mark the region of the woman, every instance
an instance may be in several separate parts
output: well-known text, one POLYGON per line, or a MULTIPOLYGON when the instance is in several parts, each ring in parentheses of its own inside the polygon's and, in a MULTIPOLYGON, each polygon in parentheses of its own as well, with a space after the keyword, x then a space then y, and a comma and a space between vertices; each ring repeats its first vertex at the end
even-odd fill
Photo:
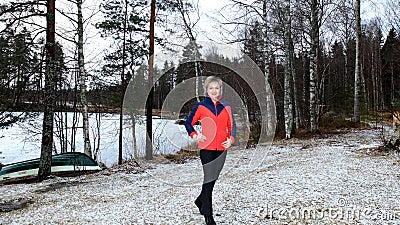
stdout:
POLYGON ((215 182, 218 178, 224 164, 226 156, 226 151, 234 142, 234 138, 236 130, 236 126, 234 120, 231 106, 222 99, 223 82, 219 77, 211 76, 206 78, 204 85, 204 93, 206 96, 205 100, 196 103, 185 123, 186 130, 191 137, 198 142, 198 147, 200 150, 200 158, 203 166, 204 178, 201 192, 195 201, 196 206, 198 207, 200 212, 205 218, 206 224, 216 224, 213 218, 212 201, 212 193, 215 182), (193 127, 199 120, 201 123, 201 133, 198 133, 193 127))

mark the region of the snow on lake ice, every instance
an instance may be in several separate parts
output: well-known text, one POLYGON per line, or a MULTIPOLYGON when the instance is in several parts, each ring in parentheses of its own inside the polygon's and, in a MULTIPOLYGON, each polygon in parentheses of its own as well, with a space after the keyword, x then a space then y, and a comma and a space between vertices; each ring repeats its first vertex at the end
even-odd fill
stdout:
MULTIPOLYGON (((16 124, 11 127, 0 130, 0 162, 6 164, 40 157, 40 149, 42 114, 38 114, 38 116, 34 119, 16 124)), ((175 121, 162 119, 154 117, 153 123, 154 137, 156 147, 156 153, 163 154, 176 153, 181 147, 192 143, 186 132, 184 126, 175 124, 175 121)), ((115 114, 101 114, 100 129, 100 142, 98 158, 100 162, 103 162, 108 167, 118 162, 118 153, 119 115, 115 114)), ((124 125, 124 151, 123 155, 124 159, 130 159, 133 153, 126 149, 130 149, 128 145, 133 139, 128 135, 131 134, 124 125)), ((142 123, 136 125, 136 133, 139 148, 144 148, 145 132, 145 125, 143 121, 142 123)), ((78 128, 76 136, 76 151, 83 152, 83 140, 82 129, 78 128)), ((90 134, 92 139, 95 131, 96 118, 96 114, 89 114, 91 130, 90 134)), ((60 141, 56 134, 54 138, 57 151, 60 152, 60 141)), ((68 127, 72 127, 72 113, 67 113, 68 121, 68 127)), ((75 126, 81 127, 81 117, 78 113, 79 124, 75 126)), ((71 134, 71 129, 67 129, 67 136, 71 134)), ((95 142, 91 140, 92 147, 95 142)))

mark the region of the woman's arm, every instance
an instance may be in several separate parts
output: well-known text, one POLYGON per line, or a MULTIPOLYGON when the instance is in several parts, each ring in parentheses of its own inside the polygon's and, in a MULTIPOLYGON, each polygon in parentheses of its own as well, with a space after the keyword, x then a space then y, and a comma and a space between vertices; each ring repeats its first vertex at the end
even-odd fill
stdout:
POLYGON ((236 124, 233 113, 231 106, 229 106, 229 111, 228 109, 229 116, 228 127, 228 131, 230 135, 229 139, 231 139, 233 145, 234 141, 235 143, 236 131, 236 124))
POLYGON ((194 128, 194 124, 198 121, 200 117, 198 111, 199 103, 196 103, 194 107, 192 109, 187 119, 184 124, 189 136, 193 138, 195 134, 197 138, 198 133, 197 132, 194 128))

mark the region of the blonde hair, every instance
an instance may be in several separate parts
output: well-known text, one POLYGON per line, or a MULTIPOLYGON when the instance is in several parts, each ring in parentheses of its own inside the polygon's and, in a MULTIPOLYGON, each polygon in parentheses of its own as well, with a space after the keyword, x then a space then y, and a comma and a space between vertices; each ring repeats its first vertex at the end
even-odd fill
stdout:
POLYGON ((209 76, 205 79, 203 87, 204 89, 204 95, 207 95, 207 89, 209 84, 213 82, 217 82, 219 84, 220 88, 220 95, 222 95, 223 91, 223 82, 221 78, 214 76, 209 76))

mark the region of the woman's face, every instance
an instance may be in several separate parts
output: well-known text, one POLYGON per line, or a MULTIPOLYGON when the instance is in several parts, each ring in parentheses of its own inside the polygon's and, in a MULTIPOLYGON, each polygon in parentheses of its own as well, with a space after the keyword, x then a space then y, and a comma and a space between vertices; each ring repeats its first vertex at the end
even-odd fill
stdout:
POLYGON ((207 93, 210 98, 217 101, 219 96, 221 95, 221 88, 218 82, 210 82, 207 87, 207 93))

